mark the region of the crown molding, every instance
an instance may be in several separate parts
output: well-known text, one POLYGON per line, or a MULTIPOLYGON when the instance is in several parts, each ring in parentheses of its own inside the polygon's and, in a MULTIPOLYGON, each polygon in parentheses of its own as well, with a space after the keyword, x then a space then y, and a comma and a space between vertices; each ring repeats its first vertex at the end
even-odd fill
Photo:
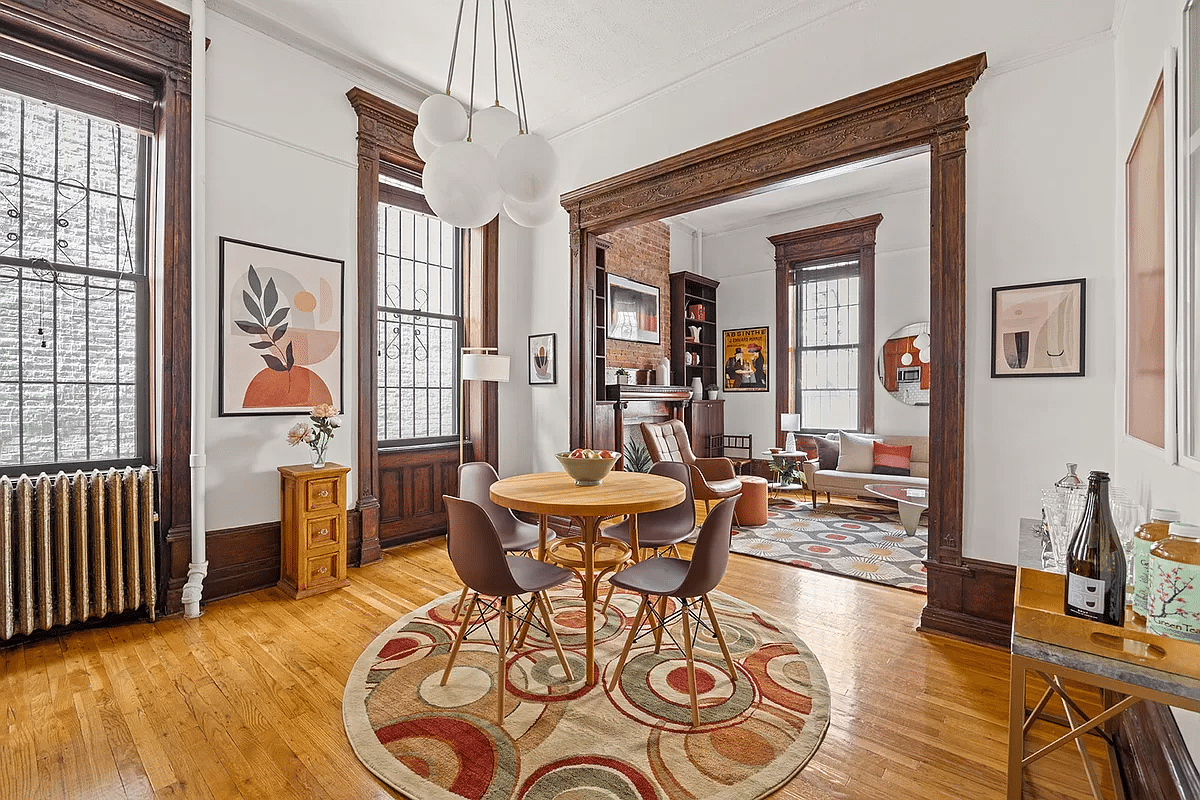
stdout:
POLYGON ((395 98, 399 105, 416 110, 422 101, 436 90, 401 74, 364 61, 341 48, 293 28, 279 19, 263 13, 244 0, 208 0, 210 10, 272 39, 344 72, 356 83, 364 83, 395 98))

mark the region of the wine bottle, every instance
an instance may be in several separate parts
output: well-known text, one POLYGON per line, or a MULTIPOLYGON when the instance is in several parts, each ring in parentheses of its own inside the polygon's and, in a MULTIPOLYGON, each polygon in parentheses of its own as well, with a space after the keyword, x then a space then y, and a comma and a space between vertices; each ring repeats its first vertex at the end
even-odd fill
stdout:
POLYGON ((1067 615, 1123 627, 1125 609, 1126 559, 1111 513, 1109 498, 1109 476, 1107 472, 1093 471, 1088 476, 1088 493, 1079 525, 1072 537, 1067 551, 1065 609, 1067 615))

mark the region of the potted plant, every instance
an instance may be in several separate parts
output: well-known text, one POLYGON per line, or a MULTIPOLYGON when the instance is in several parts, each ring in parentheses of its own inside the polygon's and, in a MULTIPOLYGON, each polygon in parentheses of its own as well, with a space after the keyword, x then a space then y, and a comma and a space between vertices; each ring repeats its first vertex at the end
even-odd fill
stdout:
POLYGON ((330 404, 321 404, 314 407, 310 413, 311 423, 297 423, 287 433, 288 445, 308 444, 311 450, 311 463, 314 468, 323 468, 325 464, 325 454, 328 446, 340 424, 338 417, 340 412, 330 404))
POLYGON ((622 367, 617 369, 615 375, 618 384, 629 384, 629 371, 622 367))
POLYGON ((709 384, 706 388, 706 394, 708 400, 714 400, 718 399, 718 392, 719 388, 717 384, 709 384))

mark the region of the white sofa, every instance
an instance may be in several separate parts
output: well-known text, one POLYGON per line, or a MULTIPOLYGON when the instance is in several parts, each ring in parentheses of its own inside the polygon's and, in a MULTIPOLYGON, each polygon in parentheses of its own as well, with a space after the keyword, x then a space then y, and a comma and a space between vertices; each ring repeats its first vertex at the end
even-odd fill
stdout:
MULTIPOLYGON (((875 483, 888 483, 927 488, 929 475, 929 440, 927 436, 908 436, 865 434, 855 434, 862 437, 880 441, 888 445, 912 446, 910 476, 903 476, 874 473, 847 472, 821 469, 818 460, 806 460, 803 464, 807 487, 810 491, 813 507, 817 505, 817 492, 824 492, 828 501, 830 493, 855 497, 866 493, 865 485, 875 483)), ((827 439, 838 440, 838 433, 828 434, 827 439)))

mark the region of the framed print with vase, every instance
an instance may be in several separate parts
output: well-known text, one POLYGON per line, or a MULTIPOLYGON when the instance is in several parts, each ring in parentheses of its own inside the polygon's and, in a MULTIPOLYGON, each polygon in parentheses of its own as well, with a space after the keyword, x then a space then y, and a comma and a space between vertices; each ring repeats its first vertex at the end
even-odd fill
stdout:
POLYGON ((1047 282, 992 288, 992 323, 991 378, 1083 376, 1085 368, 1085 321, 1086 279, 1047 282))
POLYGON ((218 416, 282 415, 307 414, 313 407, 327 404, 338 410, 342 407, 343 385, 344 261, 221 237, 219 271, 218 416))
POLYGON ((556 384, 556 333, 551 333, 529 336, 529 385, 556 384))

